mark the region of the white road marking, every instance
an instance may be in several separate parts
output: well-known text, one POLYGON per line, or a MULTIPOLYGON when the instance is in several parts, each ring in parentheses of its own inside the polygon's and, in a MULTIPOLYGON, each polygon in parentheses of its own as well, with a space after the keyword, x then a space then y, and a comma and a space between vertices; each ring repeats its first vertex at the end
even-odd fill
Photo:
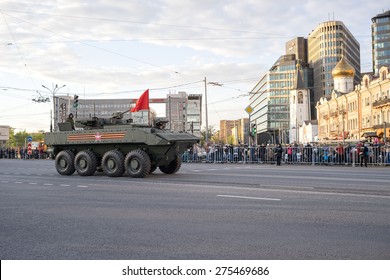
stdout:
POLYGON ((81 188, 88 188, 88 186, 83 185, 79 185, 76 187, 81 188))
POLYGON ((69 187, 71 185, 65 184, 60 184, 61 187, 69 187))
POLYGON ((218 197, 235 198, 247 199, 262 200, 276 201, 280 201, 282 199, 270 198, 254 197, 241 196, 225 195, 217 195, 218 197))
POLYGON ((42 185, 46 186, 53 186, 53 184, 48 183, 46 183, 42 185))
POLYGON ((37 183, 35 182, 31 182, 28 184, 33 185, 37 185, 37 183))

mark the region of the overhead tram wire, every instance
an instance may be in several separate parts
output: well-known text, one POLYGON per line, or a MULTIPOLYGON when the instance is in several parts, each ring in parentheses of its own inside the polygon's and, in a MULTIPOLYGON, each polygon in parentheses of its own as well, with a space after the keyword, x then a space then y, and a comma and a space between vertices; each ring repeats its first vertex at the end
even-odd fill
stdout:
MULTIPOLYGON (((71 40, 70 38, 53 31, 46 28, 41 27, 28 21, 18 18, 8 14, 5 15, 15 19, 26 23, 36 27, 67 39, 68 40, 64 42, 78 42, 90 47, 109 53, 119 56, 127 58, 141 63, 168 71, 177 74, 181 74, 177 71, 174 71, 170 69, 163 67, 150 63, 125 55, 90 44, 85 41, 79 40, 71 40)), ((19 12, 19 13, 42 14, 56 16, 68 17, 73 18, 83 18, 97 20, 109 20, 111 19, 102 19, 83 17, 72 16, 56 15, 41 13, 19 12)), ((239 31, 237 30, 225 29, 221 29, 205 28, 205 29, 216 30, 223 30, 232 32, 239 31)), ((176 26, 182 28, 197 28, 204 29, 204 28, 200 27, 186 26, 176 26)), ((278 37, 282 38, 283 37, 291 37, 286 35, 276 35, 272 34, 272 38, 278 37)), ((243 91, 243 90, 235 88, 225 86, 223 87, 239 91, 243 91)), ((216 38, 219 39, 224 39, 222 40, 231 39, 244 39, 246 38, 216 38)), ((244 31, 240 30, 240 32, 253 33, 259 34, 259 32, 244 31)), ((214 39, 212 38, 198 38, 201 40, 214 39)), ((155 90, 162 89, 167 89, 173 87, 167 87, 165 88, 159 88, 155 90)), ((115 21, 122 22, 121 20, 112 20, 110 21, 115 21)), ((110 41, 119 41, 117 40, 107 40, 110 41)), ((181 40, 179 39, 171 39, 174 40, 181 40)), ((103 94, 110 94, 108 93, 100 93, 103 94)), ((132 22, 130 21, 123 21, 126 22, 132 22)), ((157 24, 160 25, 166 25, 164 24, 157 24)), ((10 11, 12 12, 16 12, 18 11, 10 11)), ((265 32, 260 34, 266 34, 265 32)), ((257 37, 252 39, 258 39, 257 37)), ((95 41, 101 41, 100 39, 95 41)), ((149 23, 143 23, 146 24, 151 24, 149 23)), ((86 41, 91 41, 90 39, 86 41)), ((123 92, 128 92, 127 90, 123 92)), ((9 12, 9 10, 5 10, 9 12)), ((252 38, 247 38, 248 39, 252 38)))
MULTIPOLYGON (((90 40, 85 41, 81 40, 71 40, 71 38, 65 36, 53 31, 30 22, 8 14, 5 14, 8 16, 15 19, 26 23, 36 27, 43 30, 47 31, 64 38, 68 40, 64 42, 77 42, 85 45, 89 47, 97 49, 104 52, 116 55, 122 57, 147 65, 167 71, 176 74, 184 75, 183 74, 173 70, 154 64, 144 61, 140 60, 136 58, 132 57, 100 47, 88 43, 86 43, 92 41, 90 40)), ((282 35, 276 35, 277 38, 279 36, 290 37, 292 36, 282 35)), ((108 41, 119 41, 117 40, 105 40, 108 41)), ((273 34, 272 38, 275 38, 275 35, 273 34)), ((230 38, 233 39, 241 39, 239 38, 230 38)), ((237 89, 233 89, 236 90, 240 91, 242 90, 237 89)), ((249 31, 248 31, 248 33, 254 33, 249 31)), ((73 17, 71 16, 64 16, 67 17, 73 17)), ((225 41, 228 38, 224 38, 225 41)), ((102 40, 96 40, 97 42, 102 40)), ((112 20, 115 21, 119 21, 117 20, 112 20)), ((235 31, 233 30, 228 30, 231 31, 235 31)), ((51 14, 46 14, 49 15, 51 14)), ((257 33, 259 32, 254 32, 257 33)), ((264 34, 266 33, 261 33, 264 34)))
MULTIPOLYGON (((122 57, 147 65, 157 68, 176 74, 181 74, 177 71, 176 71, 157 65, 147 62, 140 60, 136 58, 125 55, 112 51, 87 43, 81 41, 80 43, 89 47, 93 48, 122 57)), ((3 12, 2 13, 4 18, 4 14, 12 18, 17 20, 31 25, 35 27, 46 31, 54 34, 63 38, 71 40, 72 39, 68 37, 58 33, 51 30, 32 23, 28 21, 12 16, 3 12)))
MULTIPOLYGON (((108 21, 113 22, 128 23, 140 25, 150 25, 163 26, 175 28, 192 29, 206 30, 215 31, 222 31, 240 33, 257 34, 264 35, 258 38, 254 37, 253 39, 261 39, 268 38, 272 39, 277 38, 290 38, 297 37, 297 35, 291 34, 284 34, 266 33, 257 31, 247 30, 243 30, 223 28, 215 28, 198 26, 184 25, 151 22, 135 21, 119 19, 104 18, 88 17, 84 16, 68 15, 47 13, 26 11, 20 11, 4 9, 2 11, 6 12, 24 14, 40 15, 45 16, 60 17, 78 19, 82 19, 98 21, 108 21)), ((356 35, 353 37, 365 37, 370 38, 372 35, 356 35)), ((177 39, 180 40, 186 40, 184 39, 177 39)), ((229 39, 228 37, 224 39, 229 39)), ((230 39, 235 39, 234 37, 230 39)), ((251 37, 247 39, 252 39, 251 37)))
MULTIPOLYGON (((171 24, 163 23, 150 22, 136 21, 116 19, 102 18, 87 17, 83 16, 67 15, 34 12, 24 11, 6 10, 2 10, 6 12, 16 13, 29 14, 49 16, 56 17, 61 17, 77 19, 84 19, 98 21, 108 21, 115 22, 128 23, 140 25, 153 25, 171 27, 175 28, 192 29, 206 30, 215 31, 221 31, 243 33, 269 35, 276 36, 272 33, 266 33, 255 31, 242 30, 222 28, 216 28, 196 26, 184 25, 171 24)), ((279 35, 282 36, 287 36, 285 35, 279 35)))
MULTIPOLYGON (((5 23, 10 34, 12 38, 13 44, 14 45, 15 45, 19 55, 23 60, 25 62, 23 63, 25 68, 34 88, 36 88, 36 86, 31 74, 31 73, 25 61, 27 61, 25 57, 22 53, 20 49, 13 33, 6 19, 5 14, 1 8, 0 11, 3 17, 5 23)), ((8 43, 7 45, 12 45, 8 43)))

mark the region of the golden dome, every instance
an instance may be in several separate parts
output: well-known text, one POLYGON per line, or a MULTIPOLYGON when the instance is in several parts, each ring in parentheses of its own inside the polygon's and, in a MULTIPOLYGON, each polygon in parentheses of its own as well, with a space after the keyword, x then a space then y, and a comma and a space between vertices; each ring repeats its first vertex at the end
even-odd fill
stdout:
POLYGON ((355 70, 342 56, 341 60, 340 60, 332 71, 332 76, 335 77, 345 77, 345 76, 349 77, 353 77, 355 74, 355 70))

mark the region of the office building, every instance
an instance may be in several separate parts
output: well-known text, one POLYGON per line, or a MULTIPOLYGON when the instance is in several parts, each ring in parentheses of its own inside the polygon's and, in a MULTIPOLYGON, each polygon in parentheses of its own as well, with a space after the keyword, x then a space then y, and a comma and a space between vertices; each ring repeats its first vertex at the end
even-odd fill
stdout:
MULTIPOLYGON (((93 117, 104 118, 109 118, 119 112, 123 113, 123 119, 128 119, 132 118, 130 111, 130 107, 136 103, 137 99, 78 99, 78 106, 74 107, 74 96, 65 95, 63 96, 57 95, 54 99, 53 127, 54 131, 58 130, 57 123, 65 121, 69 113, 73 113, 76 119, 85 119, 93 117)), ((153 98, 149 99, 150 104, 156 103, 165 104, 166 110, 166 117, 168 120, 167 128, 176 131, 182 131, 191 132, 195 135, 200 137, 202 108, 202 94, 197 94, 187 95, 184 91, 177 94, 168 94, 167 98, 153 98)), ((153 107, 151 110, 152 114, 155 114, 153 107)))
POLYGON ((347 62, 355 69, 354 84, 359 84, 361 76, 360 69, 360 45, 353 35, 341 21, 328 21, 320 24, 308 35, 308 62, 313 69, 314 81, 314 97, 313 101, 316 102, 322 97, 330 97, 333 89, 333 78, 331 72, 332 70, 341 59, 343 55, 347 62))
POLYGON ((10 127, 6 125, 0 125, 0 148, 4 147, 4 146, 8 140, 9 142, 10 131, 10 127))
POLYGON ((183 131, 190 132, 199 137, 200 137, 201 133, 201 127, 202 119, 201 121, 202 109, 202 94, 193 94, 189 95, 185 92, 179 92, 176 94, 168 94, 166 101, 166 117, 170 120, 166 128, 176 131, 183 131))
POLYGON ((372 55, 373 71, 374 75, 379 75, 379 69, 383 66, 390 66, 390 10, 387 11, 372 18, 372 23, 371 27, 372 31, 372 55))
POLYGON ((249 144, 249 118, 242 118, 244 119, 230 120, 220 120, 220 124, 219 139, 220 143, 237 145, 240 144, 249 144))
MULTIPOLYGON (((304 61, 305 55, 302 51, 306 44, 297 42, 305 42, 299 39, 290 40, 286 45, 286 55, 281 56, 260 80, 251 91, 249 105, 253 110, 250 116, 250 122, 256 126, 257 133, 256 138, 256 143, 260 144, 269 143, 289 143, 290 118, 290 92, 296 84, 297 67, 301 67, 302 82, 307 89, 312 88, 312 69, 308 67, 306 61, 304 61), (296 59, 297 56, 301 59, 296 59)), ((314 109, 314 103, 312 105, 314 109)))

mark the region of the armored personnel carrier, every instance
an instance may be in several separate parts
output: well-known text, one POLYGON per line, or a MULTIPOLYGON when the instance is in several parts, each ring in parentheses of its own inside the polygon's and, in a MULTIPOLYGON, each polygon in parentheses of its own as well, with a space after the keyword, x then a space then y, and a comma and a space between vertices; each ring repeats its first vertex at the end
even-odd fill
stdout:
POLYGON ((59 131, 45 134, 45 142, 51 155, 55 160, 55 167, 60 175, 72 175, 75 171, 82 176, 91 176, 97 171, 103 171, 107 176, 114 177, 122 176, 126 172, 130 177, 142 178, 159 168, 163 173, 170 174, 176 173, 181 168, 181 154, 187 149, 199 141, 198 137, 188 133, 174 132, 165 129, 166 119, 162 118, 153 120, 153 125, 132 124, 131 120, 122 120, 123 112, 111 118, 105 119, 95 117, 84 120, 77 120, 74 124, 70 122, 58 123, 59 131))

